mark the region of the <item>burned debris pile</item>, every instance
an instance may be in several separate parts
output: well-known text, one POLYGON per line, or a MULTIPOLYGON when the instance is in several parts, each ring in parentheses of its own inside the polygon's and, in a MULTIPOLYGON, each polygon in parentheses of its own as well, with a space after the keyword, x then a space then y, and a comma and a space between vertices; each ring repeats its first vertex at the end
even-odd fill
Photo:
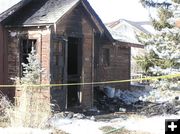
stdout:
POLYGON ((122 112, 135 112, 137 110, 135 106, 134 108, 132 104, 128 104, 121 99, 122 98, 116 97, 110 97, 102 90, 98 89, 95 91, 94 98, 95 98, 94 101, 94 106, 99 110, 101 114, 104 113, 122 112))
MULTIPOLYGON (((158 102, 153 102, 146 100, 147 101, 138 100, 134 102, 130 103, 128 103, 122 98, 124 97, 112 97, 112 98, 108 96, 107 95, 103 90, 97 90, 95 96, 95 106, 102 112, 108 113, 117 112, 121 114, 124 113, 135 113, 147 116, 163 115, 167 114, 171 115, 172 114, 180 114, 180 100, 178 96, 173 99, 166 101, 158 102)), ((133 97, 131 93, 130 96, 132 96, 132 100, 134 96, 133 97)))
POLYGON ((145 115, 148 116, 162 115, 167 114, 179 114, 180 112, 180 102, 179 97, 176 97, 173 101, 169 101, 158 103, 149 103, 151 104, 144 106, 146 105, 142 105, 142 107, 137 110, 139 114, 145 115))

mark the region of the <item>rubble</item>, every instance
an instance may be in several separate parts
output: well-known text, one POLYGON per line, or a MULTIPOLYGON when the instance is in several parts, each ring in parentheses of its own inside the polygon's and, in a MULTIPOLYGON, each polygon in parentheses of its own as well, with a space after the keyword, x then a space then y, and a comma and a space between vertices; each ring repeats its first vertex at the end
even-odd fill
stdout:
POLYGON ((169 101, 158 103, 152 103, 146 106, 144 105, 142 105, 142 108, 138 110, 138 113, 143 115, 150 116, 159 115, 170 114, 168 115, 175 114, 175 115, 179 114, 180 110, 180 100, 177 98, 179 97, 175 98, 173 101, 169 101))
POLYGON ((105 113, 103 114, 109 113, 120 112, 118 111, 123 112, 136 111, 135 107, 132 106, 132 104, 127 104, 122 98, 115 96, 112 98, 113 95, 111 95, 115 92, 113 87, 112 91, 111 93, 110 88, 106 88, 104 92, 104 90, 96 90, 94 105, 98 109, 98 113, 96 114, 101 114, 105 113), (107 93, 110 93, 108 96, 107 93))
POLYGON ((69 119, 75 118, 78 119, 83 119, 87 117, 83 114, 81 113, 75 113, 67 111, 63 112, 62 112, 55 114, 54 115, 52 118, 58 119, 56 118, 61 119, 66 119, 64 118, 69 119))
MULTIPOLYGON (((148 101, 147 97, 148 98, 150 98, 154 97, 154 94, 152 94, 152 92, 154 93, 157 91, 158 93, 161 91, 157 90, 151 90, 152 89, 146 90, 137 90, 133 91, 127 90, 116 90, 115 92, 114 88, 106 87, 105 90, 99 91, 98 94, 102 94, 96 98, 95 104, 98 109, 102 112, 116 113, 120 114, 129 113, 136 113, 147 116, 162 115, 167 114, 171 115, 172 114, 179 114, 180 112, 180 103, 179 96, 175 94, 172 95, 168 93, 175 93, 173 92, 168 91, 167 90, 166 95, 170 95, 164 99, 162 95, 162 94, 157 97, 157 95, 155 96, 156 100, 155 98, 156 101, 151 101, 151 99, 148 101), (139 99, 145 97, 146 95, 146 99, 139 99), (158 100, 162 100, 161 101, 157 101, 158 100), (139 96, 142 95, 143 97, 139 96), (149 90, 149 94, 148 92, 149 90)), ((165 92, 164 90, 163 94, 165 92)))
POLYGON ((67 111, 56 114, 55 114, 53 118, 70 119, 86 119, 94 121, 99 120, 97 119, 103 115, 113 114, 113 118, 117 118, 114 116, 117 115, 118 119, 120 115, 138 114, 148 116, 160 115, 169 114, 179 114, 180 112, 180 103, 179 96, 177 96, 172 100, 160 102, 157 101, 153 102, 146 100, 144 101, 139 99, 139 95, 140 95, 144 94, 140 92, 144 92, 147 94, 146 90, 142 90, 138 91, 135 95, 133 94, 137 91, 128 91, 122 90, 124 91, 117 90, 116 92, 113 88, 111 93, 110 88, 106 88, 105 92, 104 90, 97 89, 94 96, 95 98, 94 103, 94 107, 90 109, 83 109, 79 111, 76 111, 76 113, 71 112, 67 112, 67 111), (116 95, 120 93, 121 95, 119 96, 116 95), (110 92, 110 95, 106 94, 110 92), (114 98, 113 96, 112 94, 114 94, 114 98), (99 117, 97 116, 100 115, 99 117))

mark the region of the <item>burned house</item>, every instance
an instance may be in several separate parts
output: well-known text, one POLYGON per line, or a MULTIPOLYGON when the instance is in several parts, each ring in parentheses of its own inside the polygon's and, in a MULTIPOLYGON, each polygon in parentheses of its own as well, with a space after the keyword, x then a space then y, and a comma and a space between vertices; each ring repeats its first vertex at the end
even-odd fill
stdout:
MULTIPOLYGON (((88 0, 23 0, 0 15, 0 85, 5 84, 11 85, 13 82, 10 78, 17 76, 21 76, 21 63, 26 62, 27 55, 31 52, 32 45, 35 49, 39 56, 39 59, 43 67, 49 75, 46 77, 42 77, 41 82, 43 84, 74 83, 87 83, 130 79, 130 47, 125 43, 114 40, 109 32, 93 9, 87 1, 88 0)), ((84 107, 92 107, 93 103, 93 91, 100 87, 106 86, 105 84, 97 85, 90 85, 53 87, 44 93, 46 97, 57 102, 61 109, 77 105, 80 105, 84 107)), ((108 84, 120 89, 129 89, 129 82, 124 83, 108 84)), ((15 89, 3 88, 3 91, 10 97, 15 97, 15 89)))

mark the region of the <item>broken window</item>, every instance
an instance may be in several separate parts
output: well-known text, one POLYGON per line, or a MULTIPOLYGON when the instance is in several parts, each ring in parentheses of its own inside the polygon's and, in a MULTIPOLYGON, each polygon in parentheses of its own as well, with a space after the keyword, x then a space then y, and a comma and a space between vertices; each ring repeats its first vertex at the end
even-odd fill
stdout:
POLYGON ((103 65, 108 66, 110 65, 110 50, 107 48, 103 48, 103 58, 102 56, 103 60, 103 65))
POLYGON ((21 60, 20 58, 21 68, 21 75, 23 71, 22 63, 28 64, 28 59, 27 61, 28 56, 31 52, 32 50, 32 46, 35 50, 36 48, 35 44, 36 46, 36 40, 34 39, 23 39, 21 42, 21 47, 20 56, 21 60))

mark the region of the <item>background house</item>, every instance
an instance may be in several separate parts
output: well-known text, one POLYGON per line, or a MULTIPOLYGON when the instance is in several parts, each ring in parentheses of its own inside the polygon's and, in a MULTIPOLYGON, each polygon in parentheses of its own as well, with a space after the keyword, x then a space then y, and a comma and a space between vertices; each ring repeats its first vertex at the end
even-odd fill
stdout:
MULTIPOLYGON (((0 28, 1 40, 0 45, 1 49, 0 70, 1 71, 0 84, 13 84, 13 82, 10 78, 22 75, 22 68, 21 63, 23 62, 27 63, 26 57, 31 50, 32 46, 36 49, 43 68, 45 68, 48 75, 41 77, 40 83, 50 84, 59 83, 77 83, 81 82, 84 83, 98 81, 106 81, 130 79, 130 46, 127 45, 128 43, 120 41, 114 39, 90 5, 86 0, 39 0, 23 0, 0 15, 1 29, 0 28)), ((107 85, 103 84, 97 86, 91 85, 74 86, 52 87, 48 91, 44 91, 44 99, 48 101, 50 100, 57 103, 60 107, 61 110, 70 107, 80 105, 84 107, 92 107, 93 103, 93 90, 107 85)), ((111 86, 122 89, 128 89, 130 85, 129 82, 124 83, 110 84, 111 86)), ((15 89, 4 89, 4 90, 8 96, 15 97, 15 89)))
POLYGON ((150 21, 145 21, 137 22, 121 19, 107 24, 106 25, 108 29, 112 35, 114 39, 119 40, 117 41, 125 42, 131 46, 131 76, 132 78, 141 76, 142 72, 141 67, 138 66, 134 58, 132 57, 141 56, 139 55, 144 55, 144 44, 142 44, 138 41, 137 36, 138 35, 141 33, 148 34, 153 34, 155 31, 150 21))

